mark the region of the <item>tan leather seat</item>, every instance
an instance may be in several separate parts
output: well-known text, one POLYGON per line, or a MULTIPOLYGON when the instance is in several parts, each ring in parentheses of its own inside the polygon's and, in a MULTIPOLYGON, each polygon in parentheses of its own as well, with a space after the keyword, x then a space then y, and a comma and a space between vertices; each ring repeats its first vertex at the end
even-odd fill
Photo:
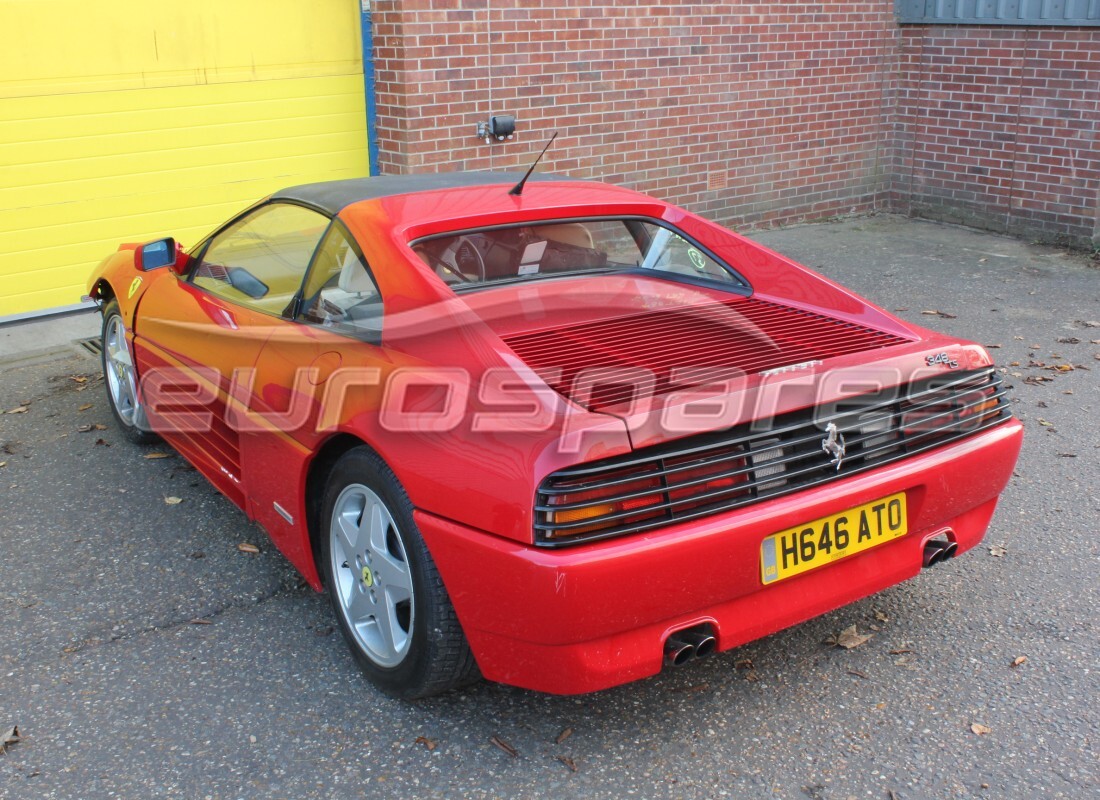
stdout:
POLYGON ((592 234, 583 223, 562 223, 557 224, 537 226, 534 230, 535 234, 541 238, 570 245, 592 249, 594 245, 592 234))

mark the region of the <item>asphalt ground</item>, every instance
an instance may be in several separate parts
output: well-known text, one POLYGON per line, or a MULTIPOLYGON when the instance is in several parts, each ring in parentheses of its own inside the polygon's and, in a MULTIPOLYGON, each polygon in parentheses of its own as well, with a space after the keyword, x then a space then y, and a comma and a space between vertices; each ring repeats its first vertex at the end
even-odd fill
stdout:
POLYGON ((0 479, 0 734, 16 725, 22 738, 0 755, 0 796, 14 798, 456 797, 557 798, 1096 798, 1100 734, 1097 540, 1100 428, 1100 270, 1084 257, 968 230, 888 216, 762 232, 756 238, 844 283, 909 320, 988 344, 1011 384, 1015 412, 1027 425, 1023 456, 983 545, 900 586, 750 645, 626 686, 580 698, 547 696, 488 683, 410 704, 383 697, 361 678, 322 597, 307 588, 259 530, 176 456, 149 458, 165 448, 132 446, 114 429, 96 359, 68 344, 1 354, 0 479), (873 637, 850 651, 825 643, 850 624, 873 637), (239 551, 241 542, 257 545, 259 555, 239 551))

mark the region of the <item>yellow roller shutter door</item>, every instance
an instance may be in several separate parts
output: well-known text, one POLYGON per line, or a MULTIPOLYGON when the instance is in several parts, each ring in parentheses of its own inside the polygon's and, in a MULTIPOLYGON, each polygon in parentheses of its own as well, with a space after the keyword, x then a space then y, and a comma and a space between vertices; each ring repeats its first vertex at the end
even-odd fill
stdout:
POLYGON ((0 69, 0 318, 77 305, 92 267, 122 241, 139 241, 172 234, 188 246, 238 209, 276 189, 299 183, 368 175, 368 154, 358 0, 194 0, 171 2, 160 0, 0 0, 0 30, 4 31, 0 69))

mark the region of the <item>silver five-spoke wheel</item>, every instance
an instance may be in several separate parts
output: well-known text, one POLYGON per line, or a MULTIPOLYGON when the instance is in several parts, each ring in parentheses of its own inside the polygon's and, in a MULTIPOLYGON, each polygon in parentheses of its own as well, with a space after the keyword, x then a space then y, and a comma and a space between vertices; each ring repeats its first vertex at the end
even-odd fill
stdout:
POLYGON ((119 417, 124 424, 131 426, 135 425, 139 411, 139 402, 134 367, 126 337, 125 327, 121 316, 116 314, 109 317, 106 322, 103 337, 104 371, 110 398, 119 417))
POLYGON ((117 300, 111 298, 103 305, 102 350, 102 363, 105 385, 111 411, 124 435, 136 444, 148 444, 156 441, 156 435, 152 433, 141 400, 140 382, 127 335, 126 325, 117 300))
POLYGON ((380 667, 389 668, 399 665, 407 654, 412 640, 415 606, 412 576, 406 551, 392 515, 378 495, 363 484, 353 484, 345 487, 336 499, 330 524, 332 572, 337 584, 335 588, 340 607, 351 632, 365 653, 380 667))
POLYGON ((363 672, 378 688, 394 696, 412 699, 438 693, 476 679, 479 672, 448 594, 418 526, 411 501, 389 466, 366 445, 349 448, 331 464, 323 492, 318 564, 340 628, 363 672))

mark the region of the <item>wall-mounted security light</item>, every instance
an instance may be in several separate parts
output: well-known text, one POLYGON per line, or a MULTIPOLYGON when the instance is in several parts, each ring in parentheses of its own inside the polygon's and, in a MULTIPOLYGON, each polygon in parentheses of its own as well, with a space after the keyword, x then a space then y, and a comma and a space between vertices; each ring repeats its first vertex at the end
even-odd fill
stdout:
POLYGON ((477 137, 484 139, 487 144, 494 138, 498 141, 512 140, 515 129, 515 115, 492 115, 488 122, 477 122, 477 137))

